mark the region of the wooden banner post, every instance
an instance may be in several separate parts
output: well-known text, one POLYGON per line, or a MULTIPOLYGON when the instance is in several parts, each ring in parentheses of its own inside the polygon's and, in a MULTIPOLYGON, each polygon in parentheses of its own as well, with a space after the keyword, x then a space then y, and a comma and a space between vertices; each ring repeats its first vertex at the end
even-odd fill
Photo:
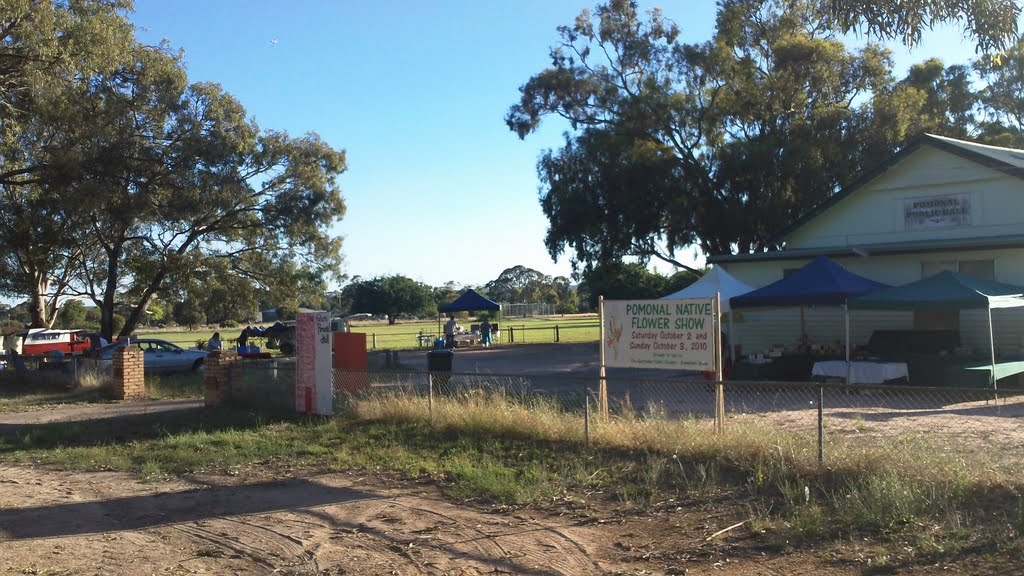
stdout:
POLYGON ((714 356, 716 388, 715 405, 715 422, 717 432, 724 432, 725 409, 724 398, 724 385, 723 381, 722 358, 721 304, 720 299, 720 293, 716 293, 713 303, 714 333, 714 356))
POLYGON ((599 295, 598 301, 599 315, 599 340, 600 360, 599 387, 598 410, 602 417, 608 417, 608 404, 605 357, 605 329, 604 306, 604 300, 603 295, 599 295))

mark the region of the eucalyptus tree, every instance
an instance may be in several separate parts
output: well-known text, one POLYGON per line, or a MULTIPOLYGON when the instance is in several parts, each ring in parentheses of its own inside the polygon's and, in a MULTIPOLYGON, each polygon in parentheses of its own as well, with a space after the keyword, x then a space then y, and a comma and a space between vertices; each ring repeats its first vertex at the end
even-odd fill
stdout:
POLYGON ((111 336, 114 309, 122 295, 130 311, 121 334, 132 332, 155 297, 173 282, 181 282, 205 269, 225 269, 252 282, 269 284, 304 275, 329 276, 339 272, 341 240, 328 231, 343 215, 345 208, 336 179, 346 168, 345 153, 335 149, 312 133, 297 138, 280 131, 261 131, 236 99, 213 83, 188 83, 179 58, 164 48, 138 46, 131 63, 112 74, 100 76, 84 86, 84 110, 95 126, 84 143, 79 173, 69 193, 82 200, 74 205, 75 218, 83 219, 97 248, 80 260, 79 289, 102 309, 101 333, 111 336))
POLYGON ((943 126, 955 135, 970 128, 973 103, 965 68, 922 67, 900 83, 893 77, 891 53, 873 42, 852 51, 839 34, 860 25, 876 37, 898 36, 913 45, 923 25, 968 14, 979 46, 997 49, 1016 33, 1014 3, 939 2, 866 4, 808 0, 723 0, 719 5, 714 36, 703 42, 683 43, 680 28, 656 9, 642 14, 633 0, 610 0, 558 29, 559 41, 551 50, 551 66, 530 78, 521 88, 521 98, 506 114, 507 127, 525 139, 549 115, 567 120, 572 129, 561 148, 543 155, 537 167, 543 185, 540 201, 550 225, 545 241, 552 258, 571 249, 575 267, 587 270, 627 257, 659 258, 684 268, 674 251, 694 244, 706 253, 763 251, 778 246, 778 233, 879 158, 892 153, 918 130, 943 126), (996 7, 1013 8, 1010 21, 996 7))
POLYGON ((84 78, 116 68, 126 57, 133 42, 131 26, 124 17, 132 3, 120 0, 78 0, 58 1, 0 0, 0 294, 27 298, 32 327, 52 326, 59 303, 73 280, 72 261, 80 252, 77 223, 66 219, 65 205, 74 200, 61 196, 76 161, 74 134, 88 128, 74 121, 79 117, 70 89, 84 78))

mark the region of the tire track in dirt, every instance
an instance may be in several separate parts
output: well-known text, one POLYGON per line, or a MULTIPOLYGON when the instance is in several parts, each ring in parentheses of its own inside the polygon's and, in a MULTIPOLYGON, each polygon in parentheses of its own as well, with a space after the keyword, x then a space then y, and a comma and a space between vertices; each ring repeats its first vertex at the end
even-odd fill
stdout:
POLYGON ((263 525, 233 518, 225 517, 173 526, 176 530, 192 538, 206 542, 215 549, 224 548, 270 569, 279 569, 283 567, 318 573, 319 569, 315 553, 308 550, 303 541, 263 525))
POLYGON ((531 519, 525 522, 518 518, 523 529, 508 531, 513 521, 485 515, 496 530, 485 530, 484 524, 467 521, 466 514, 450 513, 405 502, 399 498, 366 511, 359 517, 360 524, 378 531, 390 532, 378 525, 381 518, 388 518, 387 509, 400 508, 416 514, 399 514, 397 518, 439 518, 440 522, 418 522, 427 526, 404 526, 406 547, 417 546, 416 541, 428 534, 426 546, 450 559, 453 552, 490 569, 543 574, 571 575, 600 572, 602 567, 590 558, 588 551, 577 541, 559 530, 543 527, 531 519), (510 547, 501 540, 514 540, 514 546, 510 547), (465 531, 471 531, 475 536, 465 539, 465 531), (456 538, 442 538, 441 533, 456 536, 456 538), (527 533, 531 534, 531 538, 522 538, 527 533), (470 552, 464 551, 468 545, 470 552), (538 539, 537 534, 545 535, 538 539))

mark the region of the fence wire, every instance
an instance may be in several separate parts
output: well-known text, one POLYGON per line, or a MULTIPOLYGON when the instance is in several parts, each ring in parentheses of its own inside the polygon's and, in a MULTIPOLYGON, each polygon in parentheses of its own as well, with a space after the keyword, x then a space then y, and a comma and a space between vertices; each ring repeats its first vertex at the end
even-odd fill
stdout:
POLYGON ((227 369, 231 390, 231 402, 241 405, 259 407, 277 410, 294 410, 296 405, 295 397, 296 365, 293 357, 289 359, 257 360, 241 360, 229 363, 227 369))
MULTIPOLYGON (((724 395, 723 431, 800 444, 802 450, 817 450, 824 461, 852 451, 878 449, 916 459, 941 455, 954 457, 975 466, 1004 471, 1024 471, 1024 391, 872 386, 809 382, 721 382, 724 395)), ((488 410, 492 419, 520 418, 522 414, 511 408, 554 412, 574 423, 574 436, 581 436, 584 428, 610 421, 686 423, 688 432, 716 435, 716 382, 696 378, 691 374, 675 379, 630 378, 609 376, 606 380, 608 407, 607 420, 600 413, 600 382, 596 376, 572 374, 548 375, 505 375, 474 373, 435 373, 392 371, 335 371, 336 407, 344 411, 351 401, 410 400, 402 409, 424 414, 442 407, 464 406, 488 410)))

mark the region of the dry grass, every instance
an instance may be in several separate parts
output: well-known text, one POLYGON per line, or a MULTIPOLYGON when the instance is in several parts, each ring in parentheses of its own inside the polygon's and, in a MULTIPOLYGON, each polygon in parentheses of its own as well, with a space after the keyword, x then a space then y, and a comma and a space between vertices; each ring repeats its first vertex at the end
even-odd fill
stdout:
MULTIPOLYGON (((762 505, 762 516, 784 521, 791 529, 812 536, 833 532, 889 532, 924 522, 947 527, 952 533, 962 528, 964 518, 998 517, 1014 525, 1023 524, 1018 498, 1006 501, 1022 487, 1017 477, 991 465, 991 457, 981 452, 972 457, 947 451, 937 442, 920 435, 870 444, 840 439, 829 442, 827 464, 818 463, 817 436, 773 429, 755 424, 727 427, 725 432, 717 435, 706 420, 670 420, 659 414, 637 414, 625 405, 608 419, 593 418, 590 430, 590 449, 637 454, 644 468, 636 474, 651 500, 659 489, 705 490, 710 483, 726 489, 743 488, 751 497, 763 497, 776 502, 762 505)), ((454 432, 463 437, 531 439, 550 442, 584 444, 583 414, 564 411, 551 399, 523 399, 499 393, 474 392, 454 398, 435 398, 431 415, 428 400, 422 396, 385 394, 350 401, 349 409, 357 420, 402 424, 411 423, 454 432)))

